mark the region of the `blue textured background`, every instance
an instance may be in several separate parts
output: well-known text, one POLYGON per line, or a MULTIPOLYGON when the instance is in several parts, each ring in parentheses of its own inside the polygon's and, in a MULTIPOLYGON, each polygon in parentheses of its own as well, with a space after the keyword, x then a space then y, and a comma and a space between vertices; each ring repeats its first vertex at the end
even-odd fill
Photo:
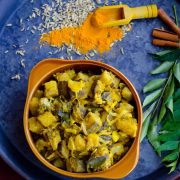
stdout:
MULTIPOLYGON (((65 52, 62 52, 50 55, 47 53, 50 51, 54 52, 54 48, 48 47, 44 47, 40 49, 38 43, 40 35, 37 33, 33 34, 29 31, 20 32, 19 19, 21 18, 26 19, 31 13, 33 7, 38 7, 42 4, 50 1, 44 0, 36 0, 33 4, 28 1, 12 0, 0 0, 0 155, 14 168, 25 177, 40 179, 44 177, 52 179, 56 177, 66 178, 52 172, 42 165, 34 156, 31 152, 26 142, 23 130, 23 111, 26 95, 27 84, 28 75, 32 67, 41 60, 48 57, 66 57, 65 52), (22 43, 26 45, 23 47, 26 51, 25 56, 21 57, 15 53, 18 48, 22 43), (22 76, 19 81, 11 80, 11 77, 19 72, 22 76), (22 68, 20 64, 20 59, 25 59, 26 69, 22 68), (12 23, 13 27, 2 27, 6 23, 12 23), (29 39, 29 43, 25 44, 25 40, 29 39), (17 45, 17 48, 12 47, 13 44, 17 45), (3 53, 8 50, 8 53, 3 53), (14 11, 17 7, 18 9, 14 11)), ((151 58, 147 53, 162 50, 164 48, 158 48, 151 45, 151 32, 154 27, 166 27, 162 21, 158 19, 147 19, 134 22, 132 31, 130 31, 122 41, 117 43, 113 46, 112 50, 102 56, 97 55, 92 59, 100 59, 109 64, 117 68, 129 78, 136 88, 140 95, 143 100, 142 87, 153 77, 149 75, 150 71, 160 63, 151 58), (120 48, 123 47, 125 54, 121 55, 120 48)), ((145 179, 160 179, 162 178, 167 179, 175 175, 167 175, 167 170, 160 166, 160 160, 146 139, 141 144, 140 160, 137 166, 131 174, 125 178, 127 180, 140 178, 145 179)), ((160 7, 164 8, 172 16, 172 12, 171 8, 172 4, 176 4, 178 10, 178 14, 180 14, 180 2, 172 0, 148 0, 140 1, 122 0, 123 3, 132 6, 137 6, 155 3, 160 7)), ((81 59, 84 57, 73 54, 73 59, 81 59)), ((28 26, 37 25, 39 21, 35 20, 28 26)), ((178 168, 175 174, 179 172, 178 168)))

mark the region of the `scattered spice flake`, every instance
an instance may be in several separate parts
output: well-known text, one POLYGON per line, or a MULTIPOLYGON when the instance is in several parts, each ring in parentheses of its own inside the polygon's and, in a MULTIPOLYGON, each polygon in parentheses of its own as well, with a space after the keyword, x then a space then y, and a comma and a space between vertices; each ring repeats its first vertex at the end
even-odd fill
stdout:
POLYGON ((132 22, 131 24, 121 26, 121 28, 126 36, 127 32, 129 32, 132 28, 132 24, 131 26, 132 22))
POLYGON ((102 4, 102 1, 100 0, 96 0, 97 5, 98 4, 102 4))
POLYGON ((95 50, 92 51, 96 54, 97 54, 97 51, 95 50))
POLYGON ((6 27, 12 27, 12 24, 8 23, 10 24, 6 24, 6 27))
POLYGON ((23 49, 18 49, 16 52, 16 54, 23 56, 25 55, 25 50, 23 49))
POLYGON ((29 41, 29 39, 28 39, 25 41, 26 45, 29 41))
POLYGON ((86 53, 85 58, 87 60, 91 59, 90 58, 86 53))
POLYGON ((23 19, 21 17, 19 21, 21 26, 22 22, 23 24, 23 19))
POLYGON ((112 4, 114 5, 118 2, 116 0, 112 0, 112 4))
POLYGON ((22 27, 20 30, 21 32, 25 30, 25 27, 22 27))
POLYGON ((35 12, 37 16, 40 16, 41 14, 41 10, 40 10, 37 8, 33 8, 33 12, 35 12))
POLYGON ((23 58, 20 62, 21 65, 24 69, 25 67, 25 62, 24 64, 25 60, 23 58))
POLYGON ((11 77, 11 80, 20 80, 21 79, 21 75, 19 73, 11 77))
POLYGON ((104 0, 104 5, 106 6, 110 5, 109 4, 108 0, 104 0))
POLYGON ((91 57, 92 57, 96 54, 94 52, 90 52, 89 55, 91 57))
POLYGON ((75 53, 80 56, 83 55, 77 50, 76 49, 75 53))
POLYGON ((165 29, 162 25, 160 29, 162 30, 166 30, 165 29))
POLYGON ((122 46, 120 49, 122 55, 124 55, 124 48, 122 46))
POLYGON ((115 44, 113 43, 111 43, 110 46, 110 48, 115 44))

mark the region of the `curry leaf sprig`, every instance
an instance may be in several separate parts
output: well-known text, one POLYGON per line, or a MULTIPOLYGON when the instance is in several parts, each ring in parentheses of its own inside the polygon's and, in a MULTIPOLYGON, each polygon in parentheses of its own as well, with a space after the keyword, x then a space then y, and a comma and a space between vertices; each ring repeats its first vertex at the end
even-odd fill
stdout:
POLYGON ((162 162, 165 162, 170 169, 170 172, 174 171, 176 167, 179 158, 180 148, 180 62, 176 61, 170 64, 169 61, 166 61, 150 73, 157 74, 166 72, 170 72, 169 73, 167 78, 159 78, 151 80, 143 89, 144 93, 149 93, 144 100, 143 107, 149 106, 143 114, 143 125, 141 137, 141 141, 147 135, 148 140, 152 145, 157 153, 160 155, 162 154, 160 153, 166 151, 167 155, 162 159, 162 162), (160 129, 157 127, 161 126, 160 129))
MULTIPOLYGON (((167 50, 153 54, 154 58, 163 62, 151 72, 152 75, 157 74, 168 73, 167 78, 158 78, 154 79, 147 83, 143 89, 143 93, 149 93, 145 98, 143 104, 143 108, 149 106, 143 114, 143 125, 141 137, 141 142, 145 136, 146 136, 160 157, 162 152, 166 152, 166 156, 163 157, 162 162, 166 164, 167 167, 170 167, 170 172, 174 171, 177 165, 179 159, 180 149, 180 64, 179 60, 180 56, 180 49, 173 50, 167 50)), ((176 21, 178 21, 176 13, 175 14, 176 21)), ((175 6, 173 11, 176 12, 175 6)))
MULTIPOLYGON (((177 59, 175 62, 172 62, 166 61, 159 66, 150 73, 153 74, 158 74, 162 73, 169 72, 169 74, 167 78, 160 78, 154 79, 147 83, 143 89, 144 94, 145 93, 149 93, 144 100, 143 105, 143 107, 150 105, 143 114, 143 130, 141 138, 142 139, 146 136, 147 132, 146 128, 144 127, 147 127, 151 119, 155 117, 155 114, 158 114, 156 119, 156 124, 161 122, 161 121, 166 113, 167 109, 171 110, 172 112, 173 105, 172 100, 173 102, 172 96, 175 90, 175 82, 174 84, 175 78, 176 78, 178 82, 176 83, 180 83, 180 64, 177 59), (160 107, 160 112, 159 110, 160 107)), ((160 53, 164 56, 164 51, 160 53)), ((175 50, 171 50, 173 51, 167 53, 171 53, 175 50)), ((159 58, 162 56, 158 54, 159 58)))

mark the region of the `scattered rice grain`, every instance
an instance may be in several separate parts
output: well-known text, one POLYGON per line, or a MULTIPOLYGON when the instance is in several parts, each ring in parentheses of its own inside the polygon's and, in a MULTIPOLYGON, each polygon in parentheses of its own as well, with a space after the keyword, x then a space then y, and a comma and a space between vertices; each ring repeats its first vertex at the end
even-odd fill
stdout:
POLYGON ((90 52, 89 55, 91 57, 93 57, 95 55, 94 52, 90 52))
POLYGON ((25 67, 25 62, 24 64, 25 60, 23 58, 20 62, 21 65, 24 69, 25 67))
POLYGON ((106 6, 110 5, 109 4, 108 0, 104 0, 104 5, 106 6))
POLYGON ((22 27, 20 30, 21 32, 25 30, 25 27, 22 27))
POLYGON ((23 56, 25 55, 25 50, 23 49, 18 49, 16 52, 16 54, 23 56))
POLYGON ((122 55, 124 55, 124 48, 122 46, 120 49, 122 55))
POLYGON ((21 79, 21 75, 19 73, 11 77, 11 80, 20 80, 21 79))
POLYGON ((19 23, 20 21, 20 26, 23 22, 23 19, 21 17, 19 23))
POLYGON ((100 0, 96 0, 97 5, 98 4, 102 4, 102 1, 100 0))
POLYGON ((110 46, 110 48, 115 44, 113 43, 111 43, 110 46))
POLYGON ((12 27, 12 24, 8 23, 10 24, 6 24, 6 27, 12 27))
POLYGON ((160 28, 161 30, 165 30, 165 29, 162 25, 160 28))

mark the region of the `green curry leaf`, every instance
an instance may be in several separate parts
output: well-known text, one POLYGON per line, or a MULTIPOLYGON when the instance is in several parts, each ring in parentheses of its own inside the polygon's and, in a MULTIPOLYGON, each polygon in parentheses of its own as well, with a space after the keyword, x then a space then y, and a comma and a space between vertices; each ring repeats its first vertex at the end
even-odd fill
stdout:
POLYGON ((167 51, 160 55, 156 54, 158 53, 154 54, 154 58, 159 60, 162 61, 176 61, 180 56, 180 48, 175 49, 170 51, 167 51))
POLYGON ((155 74, 164 73, 170 70, 173 65, 173 62, 166 61, 161 64, 156 68, 152 71, 151 70, 151 74, 155 74))
POLYGON ((178 122, 171 120, 167 119, 170 120, 166 122, 162 128, 162 130, 169 129, 167 130, 173 131, 174 130, 175 131, 180 129, 180 122, 178 122))
POLYGON ((164 103, 162 101, 162 103, 159 115, 158 120, 158 122, 162 122, 161 121, 166 113, 166 107, 164 103))
POLYGON ((168 141, 160 145, 157 149, 159 151, 165 151, 177 149, 179 144, 179 143, 178 139, 177 141, 168 141))
POLYGON ((173 161, 177 159, 179 155, 178 151, 176 150, 166 156, 162 159, 162 162, 167 161, 173 161))
POLYGON ((142 141, 145 137, 147 134, 150 122, 151 116, 152 115, 150 115, 145 118, 147 119, 144 119, 144 121, 142 125, 142 129, 140 141, 142 141))
POLYGON ((175 92, 173 99, 174 97, 174 100, 180 99, 180 88, 176 90, 178 91, 175 92))
POLYGON ((160 79, 156 79, 152 80, 145 85, 143 89, 143 92, 146 93, 159 88, 160 87, 165 83, 166 79, 167 78, 158 78, 160 79))
POLYGON ((158 154, 160 156, 161 154, 159 149, 158 149, 160 145, 160 142, 156 139, 158 138, 157 125, 157 117, 156 115, 152 122, 149 126, 148 133, 147 131, 147 136, 149 141, 152 145, 155 150, 158 154))
POLYGON ((154 108, 156 104, 156 100, 149 108, 148 106, 148 110, 147 108, 145 112, 143 112, 143 123, 152 111, 154 108))
POLYGON ((170 172, 169 173, 173 172, 175 169, 177 164, 177 160, 175 160, 175 161, 165 166, 167 167, 171 167, 170 172))
POLYGON ((174 75, 180 84, 180 63, 178 63, 174 66, 173 73, 174 71, 174 75))
POLYGON ((153 55, 158 56, 162 56, 172 51, 173 50, 165 50, 160 52, 154 53, 150 53, 153 55))
POLYGON ((178 131, 168 131, 165 133, 159 135, 158 138, 159 141, 166 141, 164 142, 169 141, 178 140, 180 136, 180 130, 176 130, 178 131))
POLYGON ((174 82, 174 78, 170 78, 171 82, 170 80, 169 83, 168 82, 167 87, 165 91, 164 98, 165 103, 167 103, 168 99, 173 95, 175 86, 174 82))
POLYGON ((144 100, 143 104, 143 108, 144 107, 156 100, 160 95, 162 90, 163 89, 159 89, 155 91, 147 96, 146 97, 144 100))

